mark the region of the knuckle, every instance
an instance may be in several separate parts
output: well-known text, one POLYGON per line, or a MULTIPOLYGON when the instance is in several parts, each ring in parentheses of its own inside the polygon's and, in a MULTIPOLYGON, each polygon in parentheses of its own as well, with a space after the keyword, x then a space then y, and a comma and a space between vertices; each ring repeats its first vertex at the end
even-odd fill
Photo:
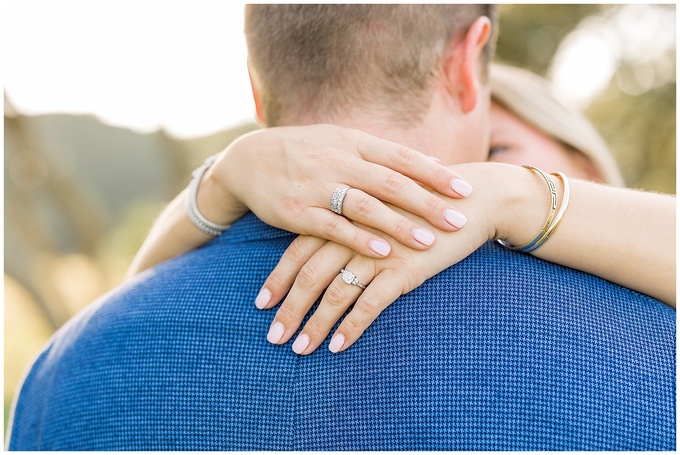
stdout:
POLYGON ((402 234, 407 231, 407 230, 411 223, 408 219, 404 217, 400 217, 394 227, 394 232, 397 234, 402 234))
POLYGON ((324 229, 327 236, 334 238, 335 236, 338 232, 340 227, 341 219, 340 217, 333 217, 333 219, 329 220, 326 224, 324 229))
POLYGON ((385 179, 384 186, 386 191, 391 194, 396 195, 400 194, 404 192, 408 185, 408 180, 400 174, 396 173, 392 173, 385 179))
POLYGON ((303 200, 295 197, 291 197, 284 200, 282 205, 286 213, 297 215, 300 215, 305 209, 305 205, 303 200))
POLYGON ((451 171, 447 168, 441 166, 437 166, 433 174, 433 178, 435 182, 440 183, 438 182, 444 183, 445 181, 448 187, 448 182, 452 179, 451 171))
POLYGON ((304 332, 310 336, 310 339, 315 339, 322 338, 325 334, 323 329, 321 325, 319 324, 313 315, 306 323, 304 328, 304 332))
POLYGON ((415 264, 411 261, 405 261, 399 270, 399 275, 394 277, 395 286, 401 285, 401 293, 402 295, 414 289, 424 282, 425 278, 415 264))
POLYGON ((365 241, 364 232, 360 230, 356 230, 358 231, 354 234, 352 241, 352 248, 357 251, 361 251, 365 246, 365 241))
POLYGON ((348 338, 356 339, 360 336, 364 329, 356 318, 356 316, 351 313, 345 317, 342 324, 343 326, 343 331, 348 338))
POLYGON ((359 301, 357 302, 357 306, 363 310, 366 314, 376 317, 381 312, 382 308, 382 304, 376 298, 369 295, 367 296, 361 297, 359 301))
POLYGON ((351 144, 355 144, 360 137, 360 131, 356 129, 350 128, 342 128, 336 132, 336 137, 339 142, 347 143, 351 144))
POLYGON ((305 264, 298 273, 296 280, 296 284, 300 287, 304 289, 312 289, 319 280, 319 277, 316 269, 312 266, 308 264, 305 264))
POLYGON ((332 285, 328 287, 325 293, 324 299, 326 304, 331 307, 336 308, 344 307, 346 305, 347 297, 345 290, 341 287, 332 285))
POLYGON ((415 151, 406 147, 399 147, 395 156, 396 164, 402 168, 408 168, 414 165, 416 160, 417 156, 415 151))
POLYGON ((440 210, 441 203, 442 201, 436 197, 434 196, 429 196, 424 206, 424 208, 425 212, 429 215, 431 215, 444 210, 440 210))
POLYGON ((357 202, 355 206, 355 210, 357 215, 364 217, 371 215, 375 210, 375 206, 374 202, 370 197, 366 196, 362 196, 357 202))
POLYGON ((264 286, 271 290, 274 289, 280 289, 285 286, 285 282, 282 276, 280 276, 277 270, 274 270, 269 276, 266 281, 264 286))
POLYGON ((296 312, 290 305, 283 303, 277 312, 276 316, 276 320, 282 322, 284 326, 289 327, 289 325, 299 320, 300 316, 296 312))
POLYGON ((290 244, 288 248, 288 252, 292 260, 298 263, 302 261, 306 256, 306 252, 304 246, 304 237, 298 237, 290 244))

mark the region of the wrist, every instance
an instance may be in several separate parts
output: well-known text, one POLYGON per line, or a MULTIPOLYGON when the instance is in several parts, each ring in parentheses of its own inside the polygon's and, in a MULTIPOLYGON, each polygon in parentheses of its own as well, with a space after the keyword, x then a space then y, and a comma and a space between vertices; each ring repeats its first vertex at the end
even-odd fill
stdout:
POLYGON ((227 153, 221 153, 215 162, 205 173, 199 185, 199 189, 197 195, 197 205, 202 215, 207 219, 218 224, 231 224, 245 214, 248 210, 237 198, 232 191, 230 185, 233 179, 226 159, 227 153))
POLYGON ((471 195, 463 199, 452 200, 452 204, 460 208, 469 220, 480 223, 479 228, 486 232, 486 240, 505 238, 517 230, 513 224, 517 208, 526 205, 526 192, 517 181, 523 177, 519 167, 500 163, 483 162, 485 163, 470 163, 454 165, 453 169, 463 175, 474 189, 471 195))
MULTIPOLYGON (((533 240, 543 227, 550 210, 551 198, 549 189, 543 177, 537 172, 518 166, 504 165, 502 180, 505 184, 498 201, 495 238, 504 240, 513 245, 525 245, 533 240)), ((560 194, 561 186, 553 176, 549 176, 560 194)))

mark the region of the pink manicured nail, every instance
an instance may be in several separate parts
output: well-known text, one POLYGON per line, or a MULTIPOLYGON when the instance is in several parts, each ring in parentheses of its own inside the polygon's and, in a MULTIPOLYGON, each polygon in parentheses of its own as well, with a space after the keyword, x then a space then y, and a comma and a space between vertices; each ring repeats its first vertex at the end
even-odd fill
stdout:
POLYGON ((336 333, 332 338, 330 343, 329 346, 329 350, 334 353, 337 353, 343 346, 345 341, 345 337, 341 334, 336 333))
POLYGON ((379 255, 383 256, 387 256, 390 252, 391 248, 389 244, 381 240, 371 240, 369 244, 370 249, 379 255))
POLYGON ((435 239, 435 235, 431 231, 424 229, 420 228, 416 228, 413 232, 413 238, 420 243, 424 245, 429 246, 433 243, 435 239))
POLYGON ((470 184, 461 179, 453 179, 450 184, 451 188, 460 195, 464 197, 468 196, 472 191, 473 189, 470 184))
POLYGON ((275 344, 279 342, 284 334, 285 328, 283 324, 279 322, 277 322, 271 326, 267 335, 267 340, 271 343, 275 344))
POLYGON ((466 224, 467 218, 461 213, 457 211, 450 209, 446 209, 444 213, 445 220, 454 227, 461 228, 466 224))
POLYGON ((292 346, 292 350, 297 354, 301 354, 308 347, 310 343, 310 339, 308 335, 306 334, 301 334, 295 341, 292 346))
POLYGON ((270 291, 266 288, 262 288, 260 292, 258 294, 255 300, 255 305, 258 309, 262 309, 266 307, 266 306, 270 301, 272 295, 270 291))

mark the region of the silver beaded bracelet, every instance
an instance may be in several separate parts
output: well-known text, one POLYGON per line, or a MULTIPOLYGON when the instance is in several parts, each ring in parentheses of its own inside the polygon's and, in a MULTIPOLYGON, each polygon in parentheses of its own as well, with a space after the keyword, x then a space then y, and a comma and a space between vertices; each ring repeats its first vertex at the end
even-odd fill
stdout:
POLYGON ((207 158, 202 165, 193 171, 191 180, 188 187, 187 214, 192 223, 200 230, 208 235, 219 236, 231 227, 231 225, 222 225, 214 223, 206 219, 200 212, 197 206, 197 197, 198 187, 203 176, 206 171, 215 161, 218 156, 214 155, 207 158))

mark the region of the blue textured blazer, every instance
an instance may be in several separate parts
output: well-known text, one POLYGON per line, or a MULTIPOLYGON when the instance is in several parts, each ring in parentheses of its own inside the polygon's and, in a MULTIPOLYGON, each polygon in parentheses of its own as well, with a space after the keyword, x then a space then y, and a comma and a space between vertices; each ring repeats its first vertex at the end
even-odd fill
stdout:
POLYGON ((273 346, 265 338, 274 311, 258 311, 253 304, 258 289, 294 236, 267 226, 251 215, 238 222, 230 231, 198 250, 160 265, 95 302, 56 333, 27 374, 14 408, 9 448, 17 450, 477 450, 675 450, 675 311, 657 301, 594 277, 487 244, 464 261, 434 277, 390 306, 349 350, 340 354, 329 353, 327 340, 314 354, 305 357, 294 354, 289 345, 273 346))

